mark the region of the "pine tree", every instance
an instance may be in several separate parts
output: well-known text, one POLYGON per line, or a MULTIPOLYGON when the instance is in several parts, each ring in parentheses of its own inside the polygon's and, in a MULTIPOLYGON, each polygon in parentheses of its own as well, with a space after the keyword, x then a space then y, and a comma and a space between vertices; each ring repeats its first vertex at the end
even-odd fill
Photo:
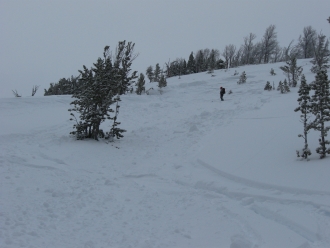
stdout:
POLYGON ((288 84, 286 78, 283 83, 284 93, 289 92, 290 92, 290 88, 288 84))
POLYGON ((240 76, 239 81, 237 83, 239 84, 246 83, 246 79, 247 79, 245 71, 243 71, 240 76))
POLYGON ((85 65, 83 70, 79 70, 80 74, 79 83, 79 91, 76 91, 72 97, 76 99, 70 104, 75 106, 69 110, 76 123, 73 127, 75 130, 71 134, 75 135, 77 139, 92 138, 96 140, 100 137, 104 137, 104 132, 100 128, 100 124, 106 120, 113 120, 113 124, 111 129, 105 137, 111 140, 115 137, 119 138, 123 137, 121 133, 126 131, 117 127, 120 123, 117 120, 119 109, 120 94, 125 93, 132 80, 136 78, 136 70, 132 74, 130 68, 133 60, 137 57, 133 54, 134 48, 134 43, 122 41, 118 43, 115 59, 113 65, 109 53, 109 45, 104 48, 103 58, 98 59, 91 69, 87 69, 85 65), (80 113, 78 119, 72 112, 80 113), (115 111, 110 107, 115 104, 115 111), (110 113, 114 113, 114 116, 110 117, 110 113))
POLYGON ((87 69, 84 65, 84 70, 79 72, 81 73, 81 77, 79 81, 81 85, 81 92, 75 93, 72 97, 77 99, 70 103, 75 106, 73 109, 69 109, 69 111, 74 111, 80 113, 79 122, 73 113, 69 114, 74 117, 76 122, 73 127, 76 130, 70 133, 75 135, 77 139, 91 138, 98 140, 101 122, 103 122, 110 117, 109 112, 111 112, 111 103, 113 105, 111 87, 107 82, 105 69, 104 71, 106 61, 99 58, 92 69, 87 69))
POLYGON ((195 72, 197 73, 205 71, 205 58, 203 50, 198 50, 195 57, 195 63, 196 67, 195 68, 195 72))
POLYGON ((264 90, 268 90, 268 91, 272 90, 272 87, 269 81, 267 81, 266 86, 265 84, 264 90))
MULTIPOLYGON (((295 112, 300 111, 301 113, 300 117, 303 124, 303 134, 299 134, 298 137, 302 137, 304 140, 304 147, 301 152, 301 156, 305 159, 307 159, 311 155, 311 151, 308 147, 307 136, 308 133, 311 128, 309 121, 311 111, 310 104, 310 97, 309 95, 311 88, 307 83, 304 74, 303 76, 302 74, 300 87, 298 91, 299 96, 297 100, 299 104, 299 107, 298 107, 294 110, 295 112)), ((297 153, 298 157, 300 156, 300 152, 298 150, 297 153)))
POLYGON ((155 67, 154 74, 154 76, 153 81, 155 82, 159 82, 160 78, 160 76, 161 72, 160 67, 158 62, 155 67))
POLYGON ((148 78, 150 81, 151 83, 153 81, 154 77, 153 67, 151 66, 149 66, 146 71, 146 74, 148 78))
POLYGON ((195 63, 195 59, 192 51, 191 53, 188 60, 186 72, 188 73, 186 74, 190 74, 195 73, 195 67, 196 67, 195 63))
POLYGON ((161 94, 162 94, 162 88, 167 86, 167 82, 165 77, 164 74, 162 74, 158 83, 158 87, 161 94))
POLYGON ((314 45, 314 57, 312 61, 311 62, 313 65, 311 69, 312 73, 316 73, 321 70, 327 70, 330 66, 328 65, 330 56, 329 45, 329 40, 326 40, 326 36, 322 34, 319 34, 317 39, 316 44, 312 44, 314 45))
POLYGON ((271 68, 270 74, 273 76, 277 74, 275 73, 273 68, 271 68))
POLYGON ((284 89, 282 81, 280 81, 278 85, 277 90, 281 92, 282 93, 284 93, 284 89))
POLYGON ((283 83, 280 81, 278 86, 277 89, 281 93, 283 94, 287 92, 290 92, 290 89, 287 83, 286 78, 283 83))
POLYGON ((120 41, 116 49, 116 54, 113 68, 115 73, 113 74, 117 77, 114 78, 117 83, 119 90, 117 93, 120 95, 124 94, 129 91, 131 85, 137 77, 137 71, 133 71, 131 74, 131 67, 132 63, 138 55, 134 53, 134 48, 135 44, 131 42, 126 43, 126 41, 120 41))
POLYGON ((185 59, 183 59, 182 67, 181 71, 182 69, 182 75, 187 75, 188 74, 187 71, 187 63, 185 59))
POLYGON ((140 73, 140 75, 137 82, 136 87, 137 85, 136 92, 139 96, 140 95, 145 91, 145 78, 143 74, 144 73, 140 73))
POLYGON ((214 49, 212 49, 210 53, 210 57, 209 55, 207 66, 208 66, 208 73, 213 73, 215 68, 216 68, 217 58, 218 56, 219 58, 219 51, 214 49))
POLYGON ((285 66, 281 66, 280 68, 284 73, 287 77, 289 81, 289 86, 294 87, 296 87, 298 81, 303 69, 301 66, 297 66, 297 61, 296 57, 292 56, 286 61, 286 65, 285 66))
POLYGON ((311 85, 311 89, 315 91, 311 98, 311 110, 315 117, 315 120, 309 125, 315 130, 320 131, 320 137, 319 142, 320 146, 315 151, 320 154, 320 158, 324 158, 326 155, 326 153, 330 154, 330 148, 326 148, 326 145, 329 145, 330 143, 329 141, 325 139, 327 133, 330 129, 330 126, 326 126, 326 122, 330 121, 330 81, 328 80, 327 71, 325 70, 318 71, 314 81, 311 85))

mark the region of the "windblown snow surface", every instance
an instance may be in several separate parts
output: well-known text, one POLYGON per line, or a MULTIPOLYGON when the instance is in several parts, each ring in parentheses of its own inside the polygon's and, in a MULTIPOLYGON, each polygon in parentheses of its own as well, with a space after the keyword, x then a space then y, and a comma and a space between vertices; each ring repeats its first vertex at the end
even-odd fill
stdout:
MULTIPOLYGON (((70 96, 25 97, 0 99, 0 196, 0 247, 73 248, 141 248, 167 247, 180 248, 303 248, 330 247, 330 169, 329 156, 321 161, 315 151, 320 133, 313 131, 309 133, 309 145, 313 153, 308 162, 297 158, 295 150, 303 148, 303 139, 297 137, 303 130, 298 113, 293 111, 297 107, 298 87, 285 94, 280 94, 277 90, 265 92, 264 87, 267 80, 276 85, 285 78, 279 67, 285 63, 262 65, 241 67, 228 70, 217 70, 212 74, 202 73, 168 79, 168 85, 160 95, 155 84, 146 83, 147 89, 153 87, 149 95, 128 94, 122 97, 119 119, 122 128, 126 129, 125 137, 112 143, 91 140, 77 141, 69 135, 74 123, 69 120, 70 96), (235 69, 238 73, 247 72, 247 83, 237 85, 239 75, 233 76, 235 69), (226 87, 225 101, 221 102, 219 96, 219 86, 226 87), (275 70, 277 76, 270 76, 271 67, 275 70)), ((316 77, 311 73, 309 60, 298 60, 309 84, 316 77)), ((110 129, 110 122, 103 125, 105 131, 110 129)))

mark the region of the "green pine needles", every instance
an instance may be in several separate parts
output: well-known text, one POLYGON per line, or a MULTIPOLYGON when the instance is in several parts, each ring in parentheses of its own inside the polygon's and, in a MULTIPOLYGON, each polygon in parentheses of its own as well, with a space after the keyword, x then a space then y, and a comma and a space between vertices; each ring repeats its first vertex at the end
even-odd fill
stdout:
POLYGON ((330 144, 329 140, 326 140, 327 133, 330 129, 330 126, 326 126, 326 122, 330 122, 330 81, 328 80, 327 71, 325 70, 318 71, 314 81, 311 85, 311 89, 314 90, 314 95, 311 96, 311 111, 315 117, 314 121, 310 124, 311 128, 320 132, 319 146, 316 150, 317 153, 320 154, 320 158, 325 158, 326 154, 330 154, 330 149, 325 146, 330 144))
POLYGON ((325 125, 330 121, 330 80, 328 80, 327 71, 325 70, 320 70, 315 77, 315 81, 308 85, 303 75, 301 79, 301 84, 298 92, 299 94, 298 103, 299 101, 299 106, 294 110, 301 112, 300 118, 304 126, 304 130, 303 134, 299 134, 298 137, 302 137, 304 140, 304 147, 301 152, 297 150, 297 156, 307 159, 311 153, 308 147, 307 138, 308 131, 312 129, 320 132, 319 145, 316 149, 316 151, 320 156, 321 159, 326 157, 326 154, 330 154, 330 149, 326 146, 330 144, 330 140, 326 140, 327 134, 330 129, 330 126, 325 125), (315 93, 311 96, 309 95, 311 90, 315 93), (314 121, 309 119, 314 116, 314 121))
POLYGON ((108 45, 104 49, 103 58, 98 58, 97 62, 92 65, 94 66, 90 69, 83 65, 83 70, 79 70, 80 75, 79 80, 79 89, 71 97, 76 99, 70 104, 74 107, 69 110, 72 117, 70 120, 76 121, 72 128, 75 130, 69 133, 73 135, 79 140, 89 138, 97 140, 102 137, 111 141, 116 137, 118 139, 123 137, 124 129, 119 128, 120 122, 117 121, 119 112, 120 95, 124 94, 129 91, 129 87, 136 77, 136 71, 131 73, 131 69, 132 61, 138 56, 134 54, 134 43, 130 42, 122 41, 118 43, 115 56, 111 58, 108 45), (109 131, 105 133, 100 128, 101 123, 107 120, 113 121, 109 131), (78 114, 78 118, 74 113, 78 114))

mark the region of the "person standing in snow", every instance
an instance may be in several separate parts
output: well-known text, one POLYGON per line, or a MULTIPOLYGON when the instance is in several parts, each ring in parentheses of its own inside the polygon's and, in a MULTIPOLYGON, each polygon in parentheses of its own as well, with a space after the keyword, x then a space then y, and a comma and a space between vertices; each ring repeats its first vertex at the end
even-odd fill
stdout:
POLYGON ((221 101, 225 101, 223 100, 223 96, 225 93, 225 88, 221 87, 220 88, 220 97, 221 101))

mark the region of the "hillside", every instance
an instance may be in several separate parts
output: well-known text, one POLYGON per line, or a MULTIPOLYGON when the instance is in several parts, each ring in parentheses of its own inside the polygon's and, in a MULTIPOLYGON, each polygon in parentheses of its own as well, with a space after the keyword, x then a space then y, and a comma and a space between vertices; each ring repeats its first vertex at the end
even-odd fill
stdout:
MULTIPOLYGON (((297 159, 295 151, 303 147, 303 140, 297 136, 303 131, 298 114, 293 111, 297 106, 298 88, 293 88, 288 94, 281 94, 277 91, 263 91, 267 80, 276 85, 285 78, 279 67, 285 63, 277 63, 214 71, 213 77, 206 72, 168 79, 168 85, 160 95, 154 84, 146 84, 147 88, 154 87, 150 95, 126 95, 122 97, 119 119, 122 128, 127 129, 123 139, 108 144, 91 140, 77 141, 68 135, 74 122, 69 121, 70 96, 60 96, 9 98, 0 98, 0 193, 1 197, 0 218, 0 247, 8 248, 21 247, 76 248, 125 247, 230 248, 275 248, 282 247, 305 248, 330 248, 330 176, 329 156, 321 161, 315 151, 319 134, 311 130, 309 136, 309 145, 313 153, 308 162, 297 159), (237 85, 239 75, 233 76, 235 69, 239 74, 245 70, 248 83, 237 85), (221 102, 219 96, 219 86, 226 87, 225 101, 221 102), (270 76, 271 67, 276 71, 276 76, 270 76)), ((309 60, 299 60, 308 83, 314 80, 309 60)), ((103 125, 105 131, 110 127, 103 125)))

